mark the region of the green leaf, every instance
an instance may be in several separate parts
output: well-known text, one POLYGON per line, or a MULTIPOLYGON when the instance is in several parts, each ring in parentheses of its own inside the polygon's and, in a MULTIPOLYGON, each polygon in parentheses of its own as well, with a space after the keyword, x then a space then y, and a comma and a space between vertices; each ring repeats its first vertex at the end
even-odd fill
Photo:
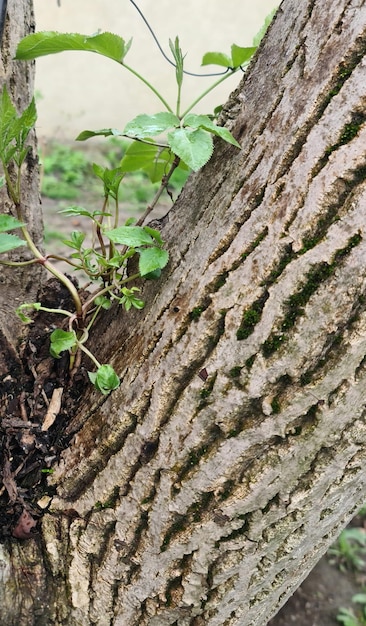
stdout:
POLYGON ((178 117, 169 112, 163 112, 152 115, 145 114, 139 115, 128 123, 123 130, 123 134, 134 138, 145 139, 153 136, 158 135, 172 127, 179 127, 180 121, 178 117))
POLYGON ((106 364, 100 366, 96 372, 88 372, 89 379, 96 388, 98 390, 104 395, 106 395, 111 391, 119 387, 120 383, 120 380, 112 366, 106 364))
POLYGON ((201 128, 209 132, 218 136, 227 142, 239 148, 241 148, 240 144, 238 143, 227 128, 218 126, 207 116, 203 115, 188 114, 184 119, 184 125, 194 128, 201 128))
POLYGON ((79 231, 73 231, 71 234, 71 239, 69 240, 63 240, 63 243, 69 247, 70 247, 79 251, 80 250, 86 235, 83 232, 79 231))
POLYGON ((95 303, 97 306, 101 306, 102 308, 106 310, 110 309, 112 305, 111 300, 106 297, 102 295, 101 296, 97 296, 95 299, 95 303))
POLYGON ((158 148, 154 143, 148 144, 137 141, 133 141, 127 149, 120 163, 121 169, 126 172, 134 171, 148 167, 152 164, 155 159, 158 149, 158 148))
POLYGON ((366 594, 364 593, 359 593, 352 596, 352 602, 366 605, 366 594))
POLYGON ((253 46, 254 46, 258 47, 268 28, 271 23, 276 12, 277 11, 277 7, 276 7, 267 15, 265 19, 263 24, 258 32, 253 39, 253 46))
POLYGON ((67 215, 68 216, 84 216, 89 218, 95 221, 95 218, 102 215, 105 216, 109 216, 112 214, 97 210, 92 212, 88 210, 81 207, 75 206, 71 206, 64 209, 59 210, 58 213, 67 215))
MULTIPOLYGON (((26 225, 24 222, 21 222, 17 219, 10 215, 0 214, 0 233, 9 231, 26 225)), ((23 244, 25 243, 23 240, 23 244)))
POLYGON ((6 233, 9 231, 17 228, 26 225, 10 215, 0 214, 0 253, 4 253, 22 246, 26 246, 26 243, 24 239, 22 239, 16 235, 6 233))
POLYGON ((135 171, 140 169, 146 172, 153 183, 161 180, 168 170, 174 158, 174 156, 169 148, 163 149, 153 143, 149 144, 138 141, 133 141, 127 149, 125 154, 121 161, 121 169, 125 172, 135 171))
POLYGON ((232 67, 232 59, 227 55, 223 53, 219 52, 208 52, 204 54, 201 64, 201 66, 210 65, 217 65, 222 66, 226 68, 232 67))
POLYGON ((61 33, 53 31, 45 31, 31 34, 22 39, 18 45, 15 58, 19 60, 29 60, 44 56, 61 52, 74 50, 95 52, 118 62, 122 63, 125 56, 130 48, 131 40, 127 43, 120 36, 107 32, 97 34, 90 36, 77 33, 61 33))
POLYGON ((9 163, 11 156, 10 158, 6 156, 6 150, 15 137, 16 133, 15 125, 17 120, 16 110, 9 96, 6 86, 4 86, 0 98, 0 155, 7 165, 9 163))
POLYGON ((161 234, 158 230, 151 228, 148 226, 143 226, 144 230, 156 240, 157 242, 158 243, 162 245, 164 243, 162 239, 161 234))
POLYGON ((139 269, 141 276, 145 276, 158 269, 164 268, 168 262, 169 256, 167 251, 157 247, 144 248, 146 249, 139 250, 139 269))
POLYGON ((183 160, 192 170, 196 171, 205 165, 212 155, 213 149, 213 143, 212 136, 206 131, 199 128, 194 130, 187 128, 180 128, 168 134, 168 141, 173 153, 183 160))
POLYGON ((233 43, 231 47, 232 63, 232 67, 237 68, 248 63, 256 51, 257 47, 240 47, 233 43))
POLYGON ((37 118, 37 114, 35 102, 34 97, 28 106, 18 118, 15 126, 16 128, 17 142, 19 146, 23 146, 31 130, 34 126, 36 122, 37 118))
POLYGON ((150 234, 146 231, 144 227, 134 226, 122 226, 105 232, 105 234, 113 243, 129 246, 134 248, 145 245, 149 245, 153 244, 153 239, 150 234))
POLYGON ((176 79, 178 87, 181 87, 183 80, 184 75, 183 71, 184 59, 179 43, 179 39, 180 38, 176 37, 174 43, 169 38, 169 44, 176 66, 176 79))
POLYGON ((6 167, 13 158, 19 166, 23 163, 29 148, 24 146, 30 131, 33 127, 37 117, 34 98, 20 116, 18 116, 15 108, 10 98, 5 85, 0 96, 0 156, 6 167))
POLYGON ((74 331, 65 331, 61 329, 55 329, 50 336, 50 353, 52 357, 56 358, 60 358, 60 356, 63 351, 67 351, 73 348, 77 345, 77 339, 76 335, 74 331))
POLYGON ((161 269, 157 269, 149 273, 144 276, 145 281, 146 280, 155 280, 160 278, 161 274, 161 269))
POLYGON ((116 129, 109 128, 107 129, 102 129, 95 131, 87 130, 83 131, 76 137, 76 141, 83 141, 93 137, 102 136, 106 137, 109 136, 123 136, 122 132, 116 129))
POLYGON ((138 287, 133 287, 129 289, 125 287, 122 287, 121 292, 123 295, 119 300, 120 304, 124 306, 126 311, 130 310, 132 306, 137 309, 142 309, 144 306, 144 301, 138 298, 133 294, 140 291, 138 287))
POLYGON ((6 233, 0 233, 0 253, 4 253, 22 246, 26 246, 26 242, 22 239, 15 235, 6 233))
POLYGON ((24 303, 18 307, 17 308, 15 312, 16 312, 16 314, 20 319, 23 323, 28 324, 32 323, 34 321, 29 316, 24 313, 25 310, 39 310, 41 306, 41 303, 37 302, 39 303, 24 303))

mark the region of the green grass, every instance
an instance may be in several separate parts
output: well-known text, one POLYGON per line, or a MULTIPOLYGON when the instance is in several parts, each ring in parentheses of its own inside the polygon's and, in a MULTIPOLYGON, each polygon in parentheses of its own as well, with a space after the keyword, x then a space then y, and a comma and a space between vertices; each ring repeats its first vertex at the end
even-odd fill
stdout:
POLYGON ((337 540, 328 551, 328 555, 330 556, 330 561, 337 565, 342 570, 352 570, 361 571, 366 568, 366 532, 363 528, 353 527, 343 530, 337 540))
POLYGON ((76 199, 80 192, 81 187, 85 184, 86 180, 92 176, 92 172, 91 163, 87 156, 84 152, 59 143, 55 143, 50 146, 49 151, 45 151, 44 156, 41 155, 42 173, 42 185, 41 189, 42 195, 55 199, 76 199))
MULTIPOLYGON (((93 151, 87 149, 77 149, 70 145, 62 144, 58 142, 50 143, 40 157, 42 168, 42 179, 41 192, 43 196, 56 200, 78 200, 86 194, 95 195, 96 202, 101 198, 103 191, 100 183, 94 174, 92 168, 93 160, 110 169, 117 168, 129 144, 127 140, 112 137, 101 144, 96 150, 94 145, 93 151)), ((130 205, 131 213, 144 210, 146 205, 150 203, 159 187, 159 183, 152 184, 146 173, 139 171, 127 173, 120 188, 120 202, 130 205)), ((175 196, 179 193, 189 173, 177 168, 169 182, 169 187, 175 196)))

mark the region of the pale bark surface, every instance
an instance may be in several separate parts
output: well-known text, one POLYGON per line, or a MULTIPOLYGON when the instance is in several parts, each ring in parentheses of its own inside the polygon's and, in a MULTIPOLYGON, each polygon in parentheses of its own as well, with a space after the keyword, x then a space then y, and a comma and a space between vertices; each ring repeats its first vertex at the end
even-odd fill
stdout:
POLYGON ((144 286, 145 310, 122 318, 119 311, 112 312, 97 343, 105 361, 111 359, 122 380, 121 388, 104 400, 91 393, 68 425, 74 436, 51 480, 58 490, 37 538, 3 546, 2 560, 4 624, 131 626, 264 626, 297 587, 365 498, 366 261, 366 192, 365 121, 366 81, 366 2, 357 0, 285 0, 249 73, 225 109, 224 118, 243 147, 241 151, 220 144, 210 164, 191 179, 162 226, 172 259, 162 281, 144 286))

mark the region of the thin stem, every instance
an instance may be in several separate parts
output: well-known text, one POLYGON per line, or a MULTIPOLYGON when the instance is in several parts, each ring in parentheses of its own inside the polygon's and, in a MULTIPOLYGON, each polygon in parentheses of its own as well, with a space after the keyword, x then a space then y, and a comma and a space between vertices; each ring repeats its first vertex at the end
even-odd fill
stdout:
POLYGON ((102 307, 100 304, 95 310, 93 313, 93 315, 86 328, 87 331, 89 331, 93 325, 97 316, 99 313, 102 307))
POLYGON ((64 262, 77 269, 84 269, 81 265, 73 262, 66 257, 54 254, 47 254, 46 257, 46 259, 52 259, 64 262))
POLYGON ((231 74, 227 73, 218 80, 216 81, 191 103, 191 105, 182 113, 181 118, 184 118, 197 104, 213 90, 220 84, 225 81, 228 77, 235 73, 239 68, 235 69, 232 69, 230 73, 231 74))
POLYGON ((33 264, 40 263, 40 259, 30 259, 32 260, 24 261, 0 261, 0 265, 4 265, 8 266, 19 267, 25 266, 33 264))
POLYGON ((26 228, 22 226, 21 230, 29 248, 33 254, 51 274, 53 274, 68 290, 74 302, 78 317, 82 316, 82 306, 78 292, 71 280, 67 278, 64 274, 55 268, 53 264, 48 261, 46 257, 40 252, 34 243, 26 228))
MULTIPOLYGON (((42 254, 33 241, 26 227, 22 226, 21 230, 28 247, 38 261, 52 274, 67 288, 74 302, 78 318, 82 317, 82 306, 78 291, 70 279, 65 275, 54 267, 54 265, 48 261, 47 257, 42 254)), ((22 220, 22 214, 20 204, 18 201, 16 204, 16 209, 19 220, 22 220)))
MULTIPOLYGON (((96 290, 88 300, 83 304, 83 309, 85 315, 89 308, 94 302, 97 297, 111 292, 111 286, 109 285, 105 287, 96 290)), ((140 277, 140 273, 136 273, 118 282, 118 288, 140 277)), ((89 329, 89 324, 88 327, 89 329)))
POLYGON ((71 318, 73 317, 73 314, 66 310, 62 309, 57 309, 45 307, 41 305, 42 306, 37 307, 36 311, 37 310, 41 310, 40 311, 52 313, 56 314, 60 314, 68 317, 71 318))
POLYGON ((177 96, 176 115, 179 119, 180 117, 180 112, 181 100, 182 86, 182 82, 180 81, 178 81, 177 86, 178 84, 177 96))
POLYGON ((158 98, 169 112, 173 113, 172 109, 164 98, 154 86, 146 79, 140 74, 132 68, 123 62, 122 63, 123 67, 124 67, 133 74, 147 86, 158 98))
POLYGON ((99 367, 101 367, 101 365, 94 355, 82 344, 78 344, 80 349, 89 357, 99 370, 99 367))
POLYGON ((102 234, 101 229, 101 221, 96 223, 96 232, 98 240, 100 245, 101 251, 103 257, 106 258, 106 250, 102 234))
POLYGON ((3 160, 2 162, 3 168, 7 187, 8 193, 11 199, 15 205, 17 210, 17 216, 20 220, 20 216, 18 211, 19 203, 19 198, 16 193, 16 191, 10 177, 7 165, 3 160))
POLYGON ((167 175, 163 178, 162 183, 155 195, 151 203, 147 208, 144 213, 137 222, 137 225, 142 225, 146 219, 148 215, 149 215, 156 205, 163 192, 167 187, 169 181, 173 173, 178 166, 180 161, 179 157, 175 156, 169 171, 167 175))
POLYGON ((117 193, 115 200, 115 211, 114 224, 114 228, 117 228, 119 223, 119 206, 118 195, 117 193))
POLYGON ((76 309, 77 317, 81 318, 83 313, 82 304, 80 299, 79 294, 75 286, 70 279, 68 279, 66 275, 59 271, 46 259, 43 264, 45 268, 57 278, 68 290, 73 300, 76 309))

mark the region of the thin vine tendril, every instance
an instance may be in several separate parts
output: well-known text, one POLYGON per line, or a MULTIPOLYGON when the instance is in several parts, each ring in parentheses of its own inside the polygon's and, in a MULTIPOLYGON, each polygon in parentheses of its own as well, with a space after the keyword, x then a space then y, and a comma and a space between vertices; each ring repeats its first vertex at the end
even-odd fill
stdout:
MULTIPOLYGON (((148 29, 154 40, 159 50, 163 57, 168 63, 174 67, 176 67, 176 65, 167 55, 164 51, 155 33, 147 19, 143 13, 134 0, 130 0, 131 3, 135 8, 148 29)), ((221 76, 226 74, 230 71, 233 71, 234 68, 228 67, 225 71, 213 73, 196 73, 188 71, 183 69, 184 74, 196 77, 206 77, 221 76)))

